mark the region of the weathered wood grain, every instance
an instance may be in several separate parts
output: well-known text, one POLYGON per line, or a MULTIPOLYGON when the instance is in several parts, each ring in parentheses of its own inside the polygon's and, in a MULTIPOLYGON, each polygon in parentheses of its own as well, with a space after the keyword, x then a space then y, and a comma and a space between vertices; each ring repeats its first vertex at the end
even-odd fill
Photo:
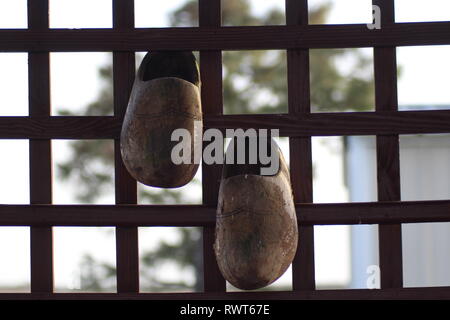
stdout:
MULTIPOLYGON (((295 117, 301 118, 305 116, 309 116, 311 111, 310 94, 310 76, 309 53, 309 49, 289 49, 287 55, 288 105, 289 115, 295 117)), ((311 136, 305 136, 303 137, 289 137, 291 182, 295 201, 305 203, 313 203, 313 181, 311 136)), ((292 284, 293 290, 311 290, 315 289, 314 232, 314 227, 311 225, 298 224, 298 245, 296 255, 292 264, 292 284)), ((308 5, 307 0, 286 0, 286 24, 289 26, 308 26, 308 5)))
POLYGON ((101 29, 54 29, 41 31, 9 29, 0 30, 0 52, 50 51, 54 52, 95 51, 137 51, 160 50, 244 50, 318 48, 338 48, 429 45, 439 45, 450 44, 450 22, 428 22, 424 23, 400 23, 384 27, 380 30, 369 30, 365 24, 333 25, 309 25, 226 27, 203 25, 198 28, 160 28, 125 30, 101 29))
POLYGON ((57 293, 53 294, 47 293, 0 293, 0 300, 187 300, 191 301, 200 300, 301 300, 450 300, 450 287, 442 287, 408 288, 375 290, 371 289, 320 290, 288 291, 268 291, 246 292, 214 292, 192 293, 57 293))
MULTIPOLYGON (((53 239, 52 228, 49 226, 34 226, 30 228, 30 254, 31 292, 53 292, 53 239)), ((30 204, 52 204, 52 164, 51 141, 31 139, 29 143, 30 173, 30 204)), ((50 97, 50 60, 49 53, 41 52, 37 53, 29 53, 28 57, 29 105, 29 114, 31 119, 41 117, 50 116, 51 112, 50 97)), ((28 23, 29 29, 33 32, 45 32, 49 24, 49 5, 48 0, 36 1, 28 0, 28 23)))
MULTIPOLYGON (((210 115, 222 115, 223 111, 222 67, 222 52, 217 50, 209 50, 207 51, 200 51, 200 68, 202 85, 201 90, 201 98, 204 118, 210 115)), ((205 292, 226 292, 226 282, 219 269, 213 247, 215 239, 215 224, 203 226, 203 284, 205 292)), ((208 165, 202 164, 202 200, 203 204, 208 205, 217 206, 218 195, 221 173, 221 165, 208 165)), ((207 28, 218 28, 221 24, 221 0, 199 0, 199 26, 204 29, 207 28)), ((210 217, 215 216, 215 210, 210 217)))
MULTIPOLYGON (((398 134, 387 135, 380 131, 376 139, 377 160, 377 179, 378 201, 398 201, 401 199, 400 176, 400 169, 399 138, 398 134)), ((394 112, 398 109, 397 86, 397 74, 396 47, 374 48, 375 87, 376 113, 394 112)), ((381 275, 381 288, 400 288, 403 286, 402 249, 402 241, 401 224, 391 224, 387 225, 381 225, 378 230, 379 236, 379 260, 381 275)), ((394 26, 395 18, 394 0, 372 0, 373 4, 379 6, 382 13, 381 24, 382 29, 394 26)))
MULTIPOLYGON (((139 261, 138 238, 138 230, 136 226, 120 226, 116 228, 116 255, 117 277, 117 292, 122 293, 139 293, 139 261)), ((135 74, 135 56, 134 52, 113 52, 113 59, 114 111, 114 115, 121 118, 124 116, 131 92, 135 74)), ((137 183, 130 175, 125 167, 121 157, 120 148, 120 140, 115 136, 114 146, 115 176, 115 200, 116 204, 137 204, 137 183)), ((133 29, 134 25, 134 1, 120 0, 113 0, 113 27, 116 32, 133 29)))
MULTIPOLYGON (((217 205, 133 205, 119 204, 117 205, 0 205, 0 226, 150 226, 209 226, 214 227, 217 205)), ((421 223, 444 222, 450 222, 450 200, 443 200, 439 201, 426 201, 345 203, 316 204, 306 203, 296 203, 297 221, 302 225, 347 225, 370 224, 421 223)))
MULTIPOLYGON (((234 286, 241 289, 250 290, 262 288, 272 283, 282 275, 293 261, 297 249, 298 239, 298 228, 289 171, 280 149, 272 150, 278 154, 277 159, 279 166, 276 174, 269 176, 260 175, 261 163, 255 164, 224 164, 218 199, 216 227, 216 238, 214 246, 217 261, 223 276, 234 286)), ((235 147, 231 143, 227 150, 235 147)), ((249 153, 248 144, 246 154, 249 153)))
MULTIPOLYGON (((450 133, 450 110, 432 110, 428 111, 404 111, 335 113, 320 113, 296 115, 285 114, 245 115, 236 115, 204 114, 204 129, 217 128, 223 131, 227 128, 233 129, 242 128, 255 128, 280 129, 280 136, 300 137, 317 136, 373 135, 450 133)), ((42 117, 0 117, 0 139, 115 139, 119 137, 122 123, 122 117, 106 116, 57 116, 53 117, 46 116, 42 117)), ((204 111, 208 107, 204 106, 204 111)))

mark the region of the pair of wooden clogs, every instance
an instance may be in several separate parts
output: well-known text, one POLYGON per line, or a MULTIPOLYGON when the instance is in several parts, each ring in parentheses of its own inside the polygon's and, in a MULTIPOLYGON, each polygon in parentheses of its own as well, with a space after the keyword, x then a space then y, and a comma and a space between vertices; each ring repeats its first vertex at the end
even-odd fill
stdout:
MULTIPOLYGON (((278 170, 274 175, 266 176, 259 174, 260 163, 249 165, 224 163, 219 193, 216 224, 216 237, 214 248, 218 265, 225 279, 237 288, 246 289, 254 289, 263 287, 273 282, 284 273, 292 261, 296 251, 298 238, 296 214, 293 199, 288 168, 278 147, 276 146, 278 170)), ((199 70, 193 52, 153 52, 146 55, 137 73, 124 120, 121 135, 121 151, 124 164, 132 176, 138 181, 147 185, 166 188, 180 187, 188 183, 194 176, 198 168, 198 162, 182 163, 173 163, 173 149, 180 142, 172 140, 172 132, 181 128, 194 135, 195 124, 201 123, 202 118, 201 107, 199 70)), ((190 150, 192 159, 194 159, 195 142, 193 138, 186 150, 190 150)))

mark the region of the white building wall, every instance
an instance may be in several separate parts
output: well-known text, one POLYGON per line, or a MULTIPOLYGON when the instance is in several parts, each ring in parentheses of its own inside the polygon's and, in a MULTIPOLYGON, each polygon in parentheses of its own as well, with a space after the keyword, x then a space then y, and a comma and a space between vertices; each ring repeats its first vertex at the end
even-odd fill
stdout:
MULTIPOLYGON (((401 186, 401 196, 403 201, 426 200, 445 200, 450 199, 450 135, 400 136, 401 186)), ((403 224, 402 228, 404 287, 450 285, 450 223, 403 224)), ((376 201, 377 197, 376 186, 376 168, 375 137, 349 137, 347 141, 346 161, 347 183, 349 189, 350 201, 376 201)), ((378 264, 378 226, 352 226, 352 288, 366 288, 367 277, 366 270, 369 265, 378 264)))
MULTIPOLYGON (((450 200, 450 135, 423 135, 421 136, 402 136, 400 140, 401 154, 400 152, 401 172, 402 200, 408 201, 421 200, 450 200)), ((404 258, 403 262, 404 280, 404 286, 410 287, 423 286, 450 286, 450 223, 422 223, 420 224, 406 224, 402 225, 403 241, 403 250, 404 258)))
MULTIPOLYGON (((369 136, 353 136, 347 138, 346 159, 345 170, 347 183, 349 191, 349 202, 369 202, 376 201, 377 197, 376 172, 375 141, 375 137, 369 136)), ((378 227, 375 225, 353 225, 351 228, 351 257, 352 278, 350 288, 365 288, 368 275, 366 272, 368 267, 372 265, 378 265, 378 227)))

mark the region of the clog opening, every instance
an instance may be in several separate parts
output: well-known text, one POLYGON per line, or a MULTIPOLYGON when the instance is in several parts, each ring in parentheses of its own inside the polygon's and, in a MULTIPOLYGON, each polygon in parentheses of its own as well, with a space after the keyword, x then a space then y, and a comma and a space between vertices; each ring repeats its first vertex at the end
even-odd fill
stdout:
MULTIPOLYGON (((250 139, 248 138, 245 139, 244 147, 245 151, 245 163, 241 164, 237 163, 237 138, 234 138, 230 143, 227 149, 227 153, 231 151, 230 149, 234 147, 234 151, 232 164, 228 164, 225 162, 222 173, 223 179, 229 178, 234 176, 243 175, 256 175, 261 176, 261 169, 270 167, 271 164, 263 163, 260 154, 260 142, 256 143, 255 148, 252 150, 257 152, 256 163, 252 163, 250 160, 250 139)), ((271 145, 271 139, 264 139, 262 143, 266 143, 266 147, 265 151, 267 152, 266 156, 273 160, 272 152, 276 152, 278 156, 275 159, 279 161, 278 165, 278 169, 273 175, 277 175, 281 169, 281 165, 279 149, 275 141, 272 138, 272 148, 271 145)))
POLYGON ((169 77, 176 77, 192 83, 197 86, 199 85, 199 72, 195 57, 193 53, 188 51, 156 51, 147 53, 142 62, 138 72, 142 81, 149 81, 155 79, 169 77))

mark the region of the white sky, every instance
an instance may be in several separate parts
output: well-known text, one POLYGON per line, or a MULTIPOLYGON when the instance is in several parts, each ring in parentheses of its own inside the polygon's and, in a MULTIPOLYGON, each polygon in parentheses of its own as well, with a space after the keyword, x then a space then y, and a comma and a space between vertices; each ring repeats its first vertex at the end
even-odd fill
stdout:
MULTIPOLYGON (((413 104, 450 104, 448 85, 450 46, 410 47, 397 49, 398 64, 402 66, 402 75, 398 83, 400 105, 413 104)), ((75 112, 96 99, 100 85, 97 69, 111 61, 111 53, 53 53, 51 57, 52 65, 51 75, 53 114, 65 107, 75 112)), ((77 265, 83 252, 90 252, 101 260, 114 262, 115 242, 111 232, 106 236, 95 228, 55 228, 55 281, 57 286, 64 288, 76 286, 77 265)), ((316 249, 316 274, 318 284, 330 282, 345 284, 350 278, 349 242, 348 227, 316 227, 315 243, 316 249)), ((314 202, 348 202, 342 178, 342 161, 339 155, 342 147, 336 138, 313 138, 313 153, 315 169, 314 202), (338 151, 330 152, 330 145, 338 151)), ((0 158, 0 204, 28 204, 28 142, 22 140, 4 141, 0 142, 0 150, 7 150, 0 158)), ((0 53, 0 116, 26 116, 28 112, 27 53, 0 53)), ((108 28, 112 26, 111 0, 50 0, 50 25, 56 28, 108 28)), ((28 228, 0 228, 0 284, 11 285, 29 281, 29 239, 28 228)), ((398 22, 450 20, 450 0, 396 0, 396 18, 398 22)), ((178 7, 183 0, 154 1, 148 0, 135 0, 136 14, 136 27, 168 27, 166 12, 178 7)), ((368 23, 371 19, 371 0, 335 0, 328 23, 368 23)), ((0 28, 27 28, 26 0, 0 0, 0 28)), ((148 248, 157 236, 171 237, 166 229, 147 229, 140 230, 140 250, 148 248)), ((74 202, 70 187, 59 182, 56 176, 54 196, 55 203, 69 203, 74 202)), ((252 0, 254 12, 261 13, 273 6, 284 8, 284 0, 270 0, 260 1, 252 0)), ((57 140, 54 144, 55 163, 67 157, 67 143, 57 140)), ((315 6, 328 1, 320 0, 309 0, 310 5, 315 6)), ((287 284, 291 275, 288 271, 280 281, 287 284)), ((288 149, 286 143, 280 143, 287 159, 288 149)), ((113 202, 113 197, 107 197, 104 203, 113 202)))

